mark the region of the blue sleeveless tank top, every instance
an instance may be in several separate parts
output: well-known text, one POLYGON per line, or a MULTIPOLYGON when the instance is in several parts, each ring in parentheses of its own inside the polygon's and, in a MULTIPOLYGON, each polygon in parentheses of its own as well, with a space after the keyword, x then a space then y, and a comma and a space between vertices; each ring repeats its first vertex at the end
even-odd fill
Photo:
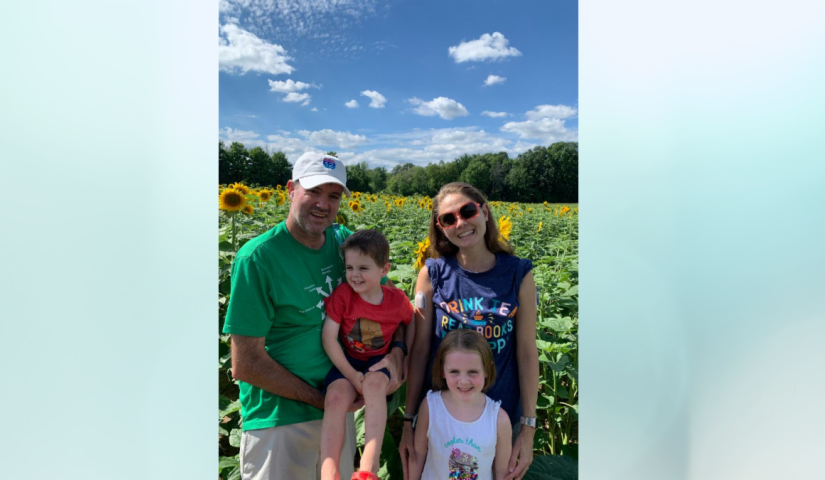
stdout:
MULTIPOLYGON (((497 373, 495 382, 486 393, 492 400, 501 401, 501 406, 509 416, 511 423, 516 423, 521 415, 520 395, 515 340, 515 315, 519 306, 518 295, 522 280, 533 268, 532 261, 497 252, 495 266, 486 272, 476 273, 462 269, 454 256, 426 260, 426 266, 433 286, 434 326, 427 372, 431 372, 435 353, 442 339, 449 331, 462 328, 471 328, 481 333, 487 340, 492 350, 497 373)), ((431 389, 431 375, 427 373, 423 393, 431 389)))

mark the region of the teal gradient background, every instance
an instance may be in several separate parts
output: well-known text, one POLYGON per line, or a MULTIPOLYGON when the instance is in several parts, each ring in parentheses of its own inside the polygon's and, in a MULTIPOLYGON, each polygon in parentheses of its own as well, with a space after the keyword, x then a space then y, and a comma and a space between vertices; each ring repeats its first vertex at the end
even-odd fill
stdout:
POLYGON ((825 379, 822 340, 825 335, 825 216, 825 150, 821 140, 825 127, 825 5, 821 2, 580 2, 580 246, 581 250, 580 321, 580 474, 582 479, 825 479, 825 379))
POLYGON ((5 420, 0 448, 4 479, 214 479, 217 462, 215 432, 217 335, 215 256, 218 111, 217 34, 218 2, 175 2, 33 1, 0 3, 0 56, 3 60, 0 119, 3 142, 0 171, 6 205, 0 244, 2 248, 3 392, 0 399, 5 420))
MULTIPOLYGON (((825 2, 604 2, 580 1, 580 146, 581 240, 580 479, 815 479, 824 477, 825 425, 825 302, 825 221, 825 148, 820 138, 825 130, 825 2)), ((217 35, 218 1, 0 2, 0 56, 4 64, 0 101, 1 171, 5 204, 1 293, 4 347, 0 406, 6 417, 2 439, 3 479, 213 479, 218 458, 214 434, 216 375, 215 249, 218 109, 217 35)))

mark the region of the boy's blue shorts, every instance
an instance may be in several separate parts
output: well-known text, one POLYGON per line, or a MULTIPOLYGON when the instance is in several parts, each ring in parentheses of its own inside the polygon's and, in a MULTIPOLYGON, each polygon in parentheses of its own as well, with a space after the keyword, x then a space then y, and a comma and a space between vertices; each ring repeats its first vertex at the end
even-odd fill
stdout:
MULTIPOLYGON (((380 355, 364 360, 356 359, 352 357, 345 351, 344 352, 345 356, 351 366, 358 372, 366 374, 369 370, 369 368, 382 360, 387 354, 380 355)), ((333 365, 325 379, 323 392, 326 393, 326 390, 333 381, 346 377, 333 365)), ((389 379, 391 379, 389 370, 386 367, 376 371, 384 373, 389 379)))

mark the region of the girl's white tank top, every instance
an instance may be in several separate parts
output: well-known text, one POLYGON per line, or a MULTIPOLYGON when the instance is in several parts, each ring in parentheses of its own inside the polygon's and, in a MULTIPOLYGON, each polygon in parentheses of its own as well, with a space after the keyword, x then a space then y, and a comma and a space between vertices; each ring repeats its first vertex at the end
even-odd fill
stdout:
POLYGON ((421 480, 493 480, 493 463, 495 455, 497 435, 497 420, 500 403, 485 396, 486 402, 483 412, 479 418, 472 422, 463 422, 455 419, 447 410, 441 397, 441 392, 429 391, 426 396, 429 410, 428 445, 428 452, 421 480))

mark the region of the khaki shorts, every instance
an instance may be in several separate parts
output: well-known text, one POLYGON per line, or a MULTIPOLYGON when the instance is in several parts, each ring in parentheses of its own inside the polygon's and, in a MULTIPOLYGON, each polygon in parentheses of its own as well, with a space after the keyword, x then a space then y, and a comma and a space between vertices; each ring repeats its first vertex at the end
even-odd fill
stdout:
MULTIPOLYGON (((242 432, 240 452, 242 480, 313 480, 320 479, 321 463, 320 454, 322 419, 309 422, 242 432)), ((340 460, 339 469, 342 480, 349 480, 354 472, 354 460, 356 444, 354 420, 354 413, 350 412, 347 416, 345 437, 340 460)))

